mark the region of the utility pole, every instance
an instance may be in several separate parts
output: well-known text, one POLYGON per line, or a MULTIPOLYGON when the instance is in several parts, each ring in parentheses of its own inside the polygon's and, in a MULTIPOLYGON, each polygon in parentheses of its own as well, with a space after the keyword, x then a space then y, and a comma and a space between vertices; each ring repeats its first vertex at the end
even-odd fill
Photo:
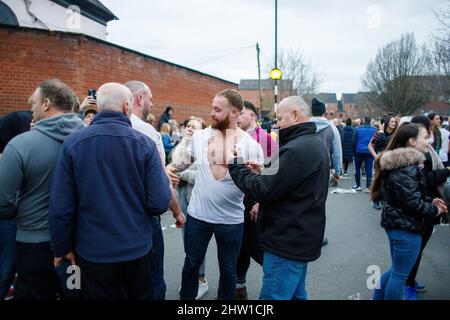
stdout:
POLYGON ((259 93, 259 102, 258 115, 260 122, 262 118, 261 117, 262 99, 262 95, 261 80, 260 60, 260 50, 259 43, 256 43, 257 58, 258 68, 258 75, 259 93))

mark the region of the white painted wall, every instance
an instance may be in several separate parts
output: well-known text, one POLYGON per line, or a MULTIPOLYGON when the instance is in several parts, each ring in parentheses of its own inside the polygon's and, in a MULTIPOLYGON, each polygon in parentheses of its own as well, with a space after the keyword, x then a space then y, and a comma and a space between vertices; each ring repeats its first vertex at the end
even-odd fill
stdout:
MULTIPOLYGON (((69 10, 49 0, 31 0, 30 11, 46 25, 51 30, 80 33, 86 34, 101 39, 106 40, 107 31, 105 26, 81 15, 74 14, 69 10)), ((46 29, 43 25, 38 22, 27 12, 25 2, 24 0, 0 0, 10 7, 17 17, 20 26, 46 29)))

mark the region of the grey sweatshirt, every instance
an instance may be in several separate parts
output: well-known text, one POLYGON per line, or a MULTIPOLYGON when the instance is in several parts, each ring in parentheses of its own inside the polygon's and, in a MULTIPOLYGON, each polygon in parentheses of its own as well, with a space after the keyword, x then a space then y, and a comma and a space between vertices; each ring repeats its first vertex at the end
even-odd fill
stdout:
POLYGON ((317 129, 316 134, 323 139, 326 145, 328 153, 330 151, 330 158, 333 168, 336 170, 337 174, 341 174, 343 158, 341 140, 338 129, 333 125, 330 121, 323 117, 311 117, 309 120, 316 123, 317 129), (324 134, 324 132, 327 128, 331 128, 329 137, 327 137, 327 133, 324 134))
POLYGON ((83 121, 75 114, 64 114, 38 121, 31 131, 19 135, 8 143, 0 160, 0 220, 17 217, 17 241, 28 243, 36 243, 50 241, 50 236, 48 219, 49 195, 53 172, 60 148, 65 138, 71 133, 85 127, 83 121))

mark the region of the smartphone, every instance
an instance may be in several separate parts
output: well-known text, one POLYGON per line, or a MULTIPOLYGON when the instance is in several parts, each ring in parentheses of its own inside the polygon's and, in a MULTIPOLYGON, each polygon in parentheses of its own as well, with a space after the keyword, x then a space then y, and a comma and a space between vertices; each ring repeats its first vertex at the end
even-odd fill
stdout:
POLYGON ((94 98, 95 100, 96 98, 96 90, 94 89, 88 89, 88 96, 90 96, 94 98))

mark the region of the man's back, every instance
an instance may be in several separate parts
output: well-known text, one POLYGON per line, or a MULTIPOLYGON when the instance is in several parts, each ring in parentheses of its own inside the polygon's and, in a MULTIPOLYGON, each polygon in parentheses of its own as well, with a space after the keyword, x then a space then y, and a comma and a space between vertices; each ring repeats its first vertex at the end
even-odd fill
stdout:
POLYGON ((372 138, 376 132, 376 128, 366 124, 362 126, 357 128, 355 132, 354 143, 355 153, 370 153, 368 146, 372 138))
POLYGON ((0 163, 1 179, 2 188, 0 192, 0 212, 15 210, 17 202, 17 221, 18 227, 17 240, 22 242, 33 243, 49 241, 50 237, 48 222, 48 212, 50 188, 53 172, 61 145, 65 138, 72 132, 84 128, 84 124, 75 114, 67 114, 38 121, 32 130, 15 137, 7 146, 0 163))
POLYGON ((132 124, 133 129, 134 129, 149 137, 155 143, 163 163, 165 162, 165 153, 162 141, 161 134, 158 132, 156 130, 153 126, 136 116, 136 115, 132 114, 130 120, 132 124))
MULTIPOLYGON (((151 227, 149 214, 160 214, 166 211, 171 195, 166 177, 154 142, 147 137, 131 128, 131 124, 126 116, 117 112, 103 111, 96 116, 91 126, 69 137, 64 144, 55 175, 55 181, 52 187, 51 211, 56 227, 61 223, 61 217, 69 217, 77 212, 75 250, 85 259, 93 262, 108 263, 130 260, 144 256, 152 246, 151 227)), ((59 234, 71 231, 55 228, 52 232, 52 238, 57 239, 56 252, 64 251, 64 243, 70 240, 59 234)))

